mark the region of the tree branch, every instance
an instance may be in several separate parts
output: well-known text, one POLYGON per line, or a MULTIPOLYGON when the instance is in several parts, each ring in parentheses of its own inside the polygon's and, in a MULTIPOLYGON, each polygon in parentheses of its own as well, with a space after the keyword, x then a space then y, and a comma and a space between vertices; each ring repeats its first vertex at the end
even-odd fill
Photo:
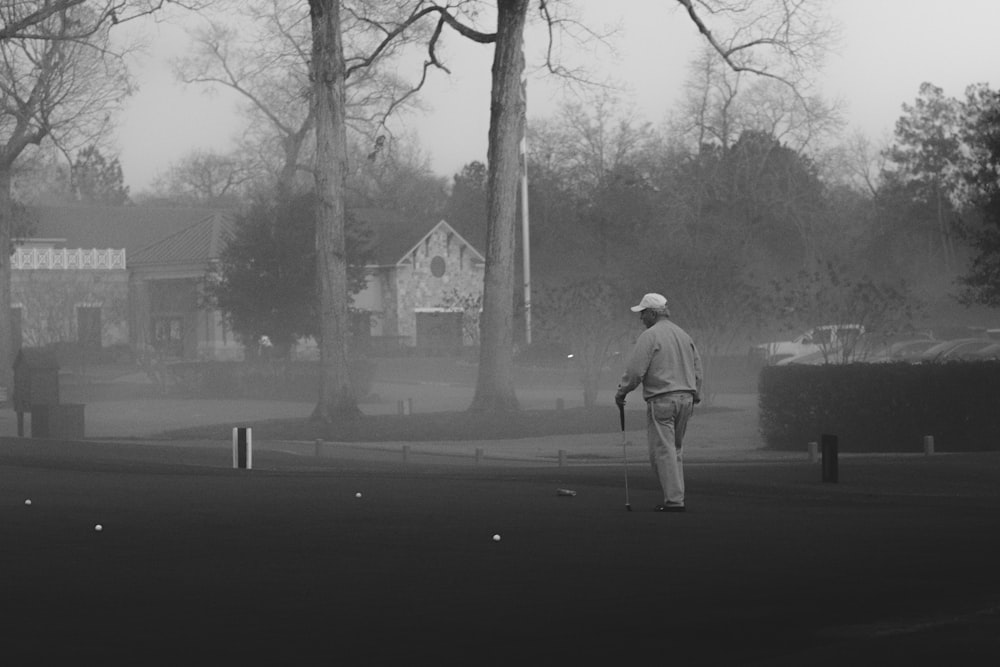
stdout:
POLYGON ((740 72, 748 72, 775 79, 794 87, 790 81, 780 76, 763 69, 740 64, 731 57, 742 50, 748 49, 755 44, 764 44, 765 40, 758 40, 754 42, 745 43, 732 48, 726 48, 715 37, 699 15, 693 4, 693 0, 675 0, 686 9, 690 18, 715 51, 720 55, 733 71, 740 72))
POLYGON ((418 22, 424 17, 435 13, 439 14, 439 21, 429 46, 430 62, 447 71, 439 62, 434 53, 434 46, 441 33, 442 27, 446 24, 461 35, 471 40, 481 43, 491 43, 496 41, 496 33, 483 33, 461 23, 458 19, 451 15, 446 7, 434 5, 415 12, 404 21, 391 30, 386 30, 385 26, 373 21, 359 17, 363 21, 376 26, 385 32, 385 36, 375 49, 365 58, 348 68, 345 73, 345 78, 349 78, 353 72, 371 65, 398 36, 418 22))

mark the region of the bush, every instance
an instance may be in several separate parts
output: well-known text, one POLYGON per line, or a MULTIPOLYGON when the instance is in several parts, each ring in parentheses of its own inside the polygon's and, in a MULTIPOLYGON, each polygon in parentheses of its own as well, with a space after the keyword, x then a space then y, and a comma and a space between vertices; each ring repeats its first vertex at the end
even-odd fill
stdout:
POLYGON ((837 435, 842 452, 920 452, 923 436, 934 436, 936 449, 943 451, 976 451, 1000 449, 1000 412, 997 408, 997 398, 1000 394, 1000 361, 937 364, 861 364, 806 366, 770 366, 762 369, 759 378, 760 427, 767 448, 783 450, 800 450, 823 434, 837 435))

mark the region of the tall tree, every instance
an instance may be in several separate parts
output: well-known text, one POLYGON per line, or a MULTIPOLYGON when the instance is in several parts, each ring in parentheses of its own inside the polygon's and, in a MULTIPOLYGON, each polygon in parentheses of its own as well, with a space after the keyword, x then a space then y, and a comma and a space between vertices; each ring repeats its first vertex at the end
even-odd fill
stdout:
POLYGON ((536 280, 558 267, 564 271, 569 265, 569 256, 576 255, 576 269, 591 273, 595 268, 614 271, 611 266, 621 267, 622 255, 633 252, 636 241, 647 235, 655 217, 653 176, 658 171, 662 152, 660 136, 650 125, 623 108, 619 99, 604 89, 560 108, 554 121, 533 121, 529 132, 532 181, 546 188, 536 187, 531 192, 533 208, 540 208, 541 218, 533 227, 535 248, 540 267, 536 280), (546 200, 551 197, 557 202, 554 212, 546 200))
POLYGON ((895 131, 895 142, 888 150, 889 165, 885 178, 892 187, 903 189, 914 202, 922 206, 924 214, 913 220, 927 220, 927 228, 920 231, 937 240, 938 258, 946 270, 954 266, 954 209, 949 194, 956 190, 962 158, 959 131, 960 105, 958 101, 944 96, 942 88, 923 82, 914 105, 903 104, 904 115, 897 120, 895 131))
POLYGON ((474 161, 464 165, 459 173, 454 175, 450 194, 444 208, 444 217, 451 225, 463 233, 467 230, 476 230, 485 225, 486 209, 486 179, 487 169, 485 163, 474 161))
POLYGON ((995 308, 1000 307, 1000 179, 1000 92, 992 90, 985 84, 968 87, 962 117, 961 135, 966 149, 966 161, 962 171, 969 205, 977 212, 984 222, 982 227, 972 232, 972 243, 976 254, 966 272, 958 279, 963 288, 960 297, 964 303, 988 305, 995 308))
MULTIPOLYGON (((131 85, 117 52, 112 47, 109 36, 110 14, 103 13, 104 6, 97 2, 96 9, 79 2, 15 2, 0 31, 0 133, 0 248, 10 247, 13 216, 11 189, 15 164, 28 147, 47 141, 56 143, 64 152, 91 144, 109 129, 111 119, 131 90, 131 85)), ((11 267, 7 253, 0 253, 0 384, 8 385, 11 376, 12 346, 9 312, 10 308, 11 267)))
MULTIPOLYGON (((218 271, 211 276, 207 292, 215 307, 224 313, 229 326, 248 348, 266 334, 282 356, 287 356, 297 339, 309 336, 318 338, 316 251, 315 213, 316 203, 313 193, 293 195, 279 192, 274 196, 261 197, 244 213, 237 216, 233 230, 220 257, 218 271)), ((370 250, 370 234, 348 214, 346 226, 346 251, 348 263, 348 291, 353 295, 366 285, 364 269, 370 250)))
POLYGON ((121 206, 129 201, 129 187, 124 185, 123 172, 117 157, 107 160, 96 146, 89 146, 78 153, 72 168, 72 192, 76 201, 102 205, 121 206))

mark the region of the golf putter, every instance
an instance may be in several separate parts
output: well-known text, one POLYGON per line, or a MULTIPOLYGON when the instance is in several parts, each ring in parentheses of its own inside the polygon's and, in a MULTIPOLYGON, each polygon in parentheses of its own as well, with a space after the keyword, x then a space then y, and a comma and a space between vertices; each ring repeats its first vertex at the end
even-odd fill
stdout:
POLYGON ((629 496, 628 477, 627 442, 625 436, 625 423, 624 406, 619 404, 619 408, 621 428, 623 453, 625 491, 625 506, 627 511, 631 512, 631 508, 629 496))

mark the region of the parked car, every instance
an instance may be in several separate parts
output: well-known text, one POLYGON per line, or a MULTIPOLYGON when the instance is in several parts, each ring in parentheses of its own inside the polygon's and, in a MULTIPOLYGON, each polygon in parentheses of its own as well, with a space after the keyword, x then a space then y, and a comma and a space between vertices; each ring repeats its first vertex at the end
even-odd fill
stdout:
POLYGON ((965 360, 975 361, 976 360, 1000 360, 1000 341, 998 341, 975 350, 971 350, 964 353, 961 358, 965 360))
POLYGON ((828 350, 821 349, 789 357, 780 358, 772 364, 776 365, 808 365, 841 364, 854 360, 850 350, 846 351, 847 357, 843 348, 828 350))
POLYGON ((864 332, 864 327, 856 324, 834 324, 815 327, 787 341, 775 341, 754 345, 750 351, 751 358, 763 363, 776 364, 783 360, 815 353, 832 353, 852 349, 859 338, 864 332))
POLYGON ((929 348, 919 355, 919 360, 927 362, 935 362, 959 360, 989 346, 994 345, 997 341, 987 338, 962 338, 944 341, 929 348))
POLYGON ((943 341, 933 339, 921 338, 895 342, 868 355, 864 360, 871 363, 902 362, 911 362, 920 361, 922 353, 943 341))

